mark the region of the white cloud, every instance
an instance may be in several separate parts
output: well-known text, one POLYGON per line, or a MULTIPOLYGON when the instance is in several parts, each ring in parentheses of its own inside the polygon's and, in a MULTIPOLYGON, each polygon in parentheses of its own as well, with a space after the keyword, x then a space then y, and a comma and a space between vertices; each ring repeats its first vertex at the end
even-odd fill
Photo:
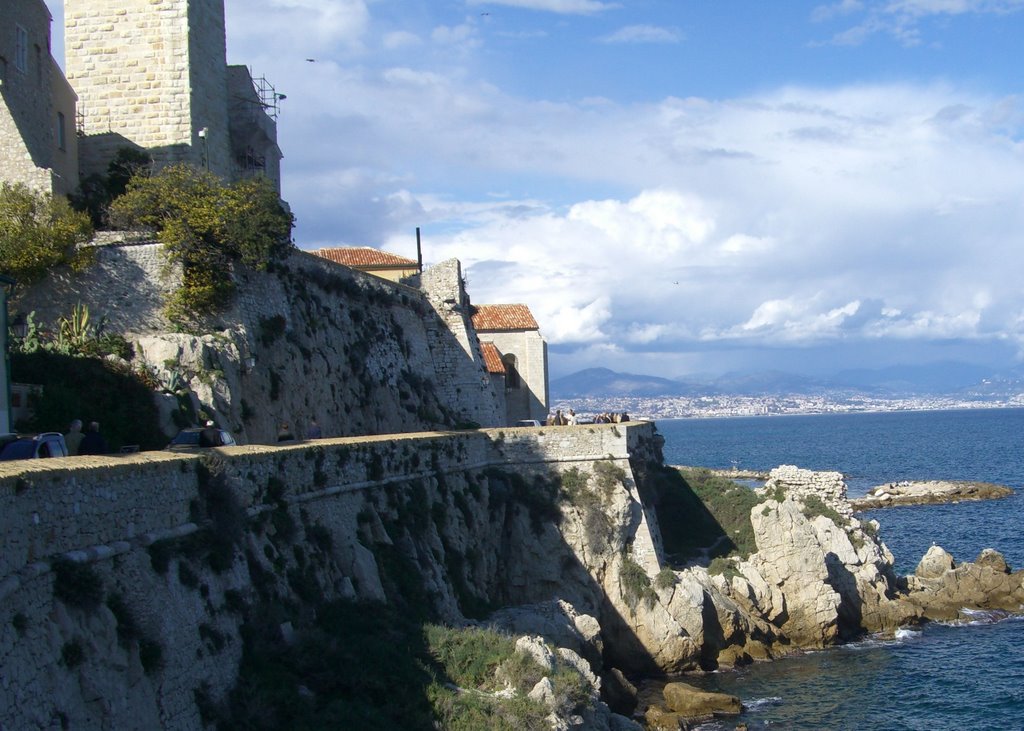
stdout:
POLYGON ((382 46, 388 50, 394 50, 422 45, 422 40, 417 34, 407 31, 402 30, 390 32, 385 34, 382 40, 382 46))
POLYGON ((631 25, 619 29, 612 33, 601 38, 601 42, 610 43, 679 43, 682 39, 682 35, 678 29, 647 25, 631 25))
POLYGON ((297 58, 315 57, 319 54, 345 52, 352 53, 361 51, 370 22, 370 14, 365 0, 267 0, 256 2, 249 0, 225 0, 225 15, 231 32, 227 34, 229 51, 250 46, 281 48, 284 52, 297 58))
POLYGON ((867 4, 853 0, 844 0, 836 4, 816 7, 812 14, 812 21, 826 21, 838 17, 847 17, 863 12, 864 18, 860 23, 835 34, 831 40, 835 45, 859 46, 873 35, 883 33, 891 36, 907 46, 919 45, 922 41, 921 23, 929 18, 958 16, 967 14, 984 15, 990 14, 1005 15, 1024 11, 1024 0, 889 0, 867 4))

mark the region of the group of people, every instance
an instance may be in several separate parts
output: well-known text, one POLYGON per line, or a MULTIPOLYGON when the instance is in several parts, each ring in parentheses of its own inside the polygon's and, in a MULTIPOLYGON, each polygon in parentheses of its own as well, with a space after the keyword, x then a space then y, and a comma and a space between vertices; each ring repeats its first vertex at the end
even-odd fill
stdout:
MULTIPOLYGON (((590 423, 589 421, 585 422, 581 422, 579 417, 573 409, 570 407, 565 415, 560 408, 552 415, 548 416, 545 422, 546 426, 576 425, 580 423, 590 423)), ((629 422, 630 418, 627 412, 604 412, 596 415, 593 419, 593 423, 597 424, 629 422)))
POLYGON ((109 453, 108 444, 100 432, 99 422, 91 421, 83 432, 83 421, 75 418, 71 423, 68 431, 64 436, 69 456, 86 455, 100 455, 109 453))

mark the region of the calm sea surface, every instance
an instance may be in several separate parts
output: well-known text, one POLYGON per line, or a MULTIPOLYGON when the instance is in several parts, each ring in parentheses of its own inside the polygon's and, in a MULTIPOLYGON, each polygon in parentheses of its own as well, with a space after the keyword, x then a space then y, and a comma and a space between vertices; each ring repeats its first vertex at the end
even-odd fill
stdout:
MULTIPOLYGON (((898 573, 910 573, 933 541, 961 560, 973 560, 985 546, 999 549, 1013 568, 1024 568, 1024 409, 939 411, 658 421, 658 428, 666 440, 664 451, 667 463, 766 471, 781 464, 845 473, 851 496, 861 495, 872 486, 894 481, 928 479, 978 480, 1013 486, 1017 494, 1005 500, 949 505, 893 508, 865 514, 880 521, 884 540, 896 557, 898 573)), ((894 640, 872 640, 701 677, 696 684, 739 696, 749 709, 738 721, 704 725, 703 729, 733 729, 739 721, 754 729, 1024 729, 1024 618, 980 615, 959 626, 932 624, 894 640)))

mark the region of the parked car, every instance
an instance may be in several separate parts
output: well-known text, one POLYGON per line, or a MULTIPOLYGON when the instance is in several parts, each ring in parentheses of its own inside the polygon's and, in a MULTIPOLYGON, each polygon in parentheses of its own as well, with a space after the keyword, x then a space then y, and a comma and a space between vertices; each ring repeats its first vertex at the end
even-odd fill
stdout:
POLYGON ((531 419, 525 420, 519 420, 516 424, 517 427, 539 427, 543 425, 539 420, 531 419))
POLYGON ((49 432, 36 435, 19 436, 11 433, 0 438, 0 461, 4 461, 68 456, 68 450, 63 435, 55 432, 49 432))
MULTIPOLYGON (((184 451, 200 448, 200 435, 203 430, 201 427, 192 427, 190 428, 182 429, 172 440, 165 449, 175 451, 184 451)), ((223 446, 234 446, 236 442, 232 435, 227 431, 218 429, 223 446)))

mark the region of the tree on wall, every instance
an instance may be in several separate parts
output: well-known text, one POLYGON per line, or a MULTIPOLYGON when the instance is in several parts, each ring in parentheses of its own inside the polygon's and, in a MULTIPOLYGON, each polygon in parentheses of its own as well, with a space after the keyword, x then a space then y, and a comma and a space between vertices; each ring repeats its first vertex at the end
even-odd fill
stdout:
POLYGON ((112 203, 110 211, 111 223, 120 228, 142 228, 157 232, 169 261, 182 267, 182 284, 167 304, 166 314, 171 321, 183 326, 226 305, 235 290, 230 270, 237 261, 261 271, 287 256, 293 247, 291 236, 293 217, 282 205, 269 180, 258 177, 226 185, 215 174, 187 165, 168 166, 150 177, 137 176, 129 182, 126 193, 112 203))
POLYGON ((108 166, 106 175, 93 173, 82 180, 76 193, 71 196, 71 205, 77 210, 88 214, 94 227, 99 230, 109 226, 108 216, 111 202, 125 193, 130 181, 138 175, 149 175, 152 167, 152 159, 146 151, 133 147, 124 146, 118 149, 108 166))
POLYGON ((0 265, 4 273, 26 283, 38 280, 51 269, 62 264, 84 266, 89 258, 77 249, 77 245, 88 241, 92 234, 92 227, 87 215, 72 210, 65 199, 42 193, 37 193, 22 184, 0 183, 0 265))

